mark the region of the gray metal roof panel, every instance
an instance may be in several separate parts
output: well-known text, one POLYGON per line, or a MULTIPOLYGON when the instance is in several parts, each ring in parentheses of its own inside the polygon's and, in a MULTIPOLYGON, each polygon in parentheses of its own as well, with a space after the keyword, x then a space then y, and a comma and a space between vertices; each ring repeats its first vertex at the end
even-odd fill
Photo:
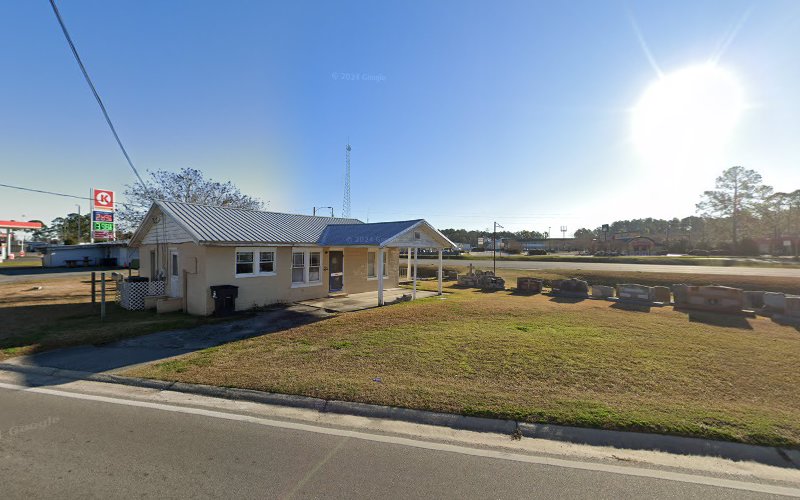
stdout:
POLYGON ((216 243, 270 243, 315 244, 327 226, 331 224, 362 225, 360 220, 349 218, 325 217, 210 206, 180 202, 158 201, 158 205, 187 229, 196 235, 201 242, 216 243))

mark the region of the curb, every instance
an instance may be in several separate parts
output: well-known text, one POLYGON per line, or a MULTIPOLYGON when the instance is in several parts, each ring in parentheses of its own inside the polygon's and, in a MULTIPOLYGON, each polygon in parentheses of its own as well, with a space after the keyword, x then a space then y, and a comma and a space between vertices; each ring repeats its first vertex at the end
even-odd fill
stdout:
POLYGON ((364 403, 329 400, 304 396, 273 393, 244 389, 182 383, 98 373, 4 363, 0 363, 0 370, 40 376, 49 376, 73 380, 83 380, 178 392, 218 398, 309 409, 321 412, 393 420, 479 432, 497 433, 578 444, 613 447, 622 449, 658 451, 681 455, 709 456, 738 461, 751 461, 786 468, 800 469, 800 450, 698 438, 647 433, 576 427, 469 416, 364 403))

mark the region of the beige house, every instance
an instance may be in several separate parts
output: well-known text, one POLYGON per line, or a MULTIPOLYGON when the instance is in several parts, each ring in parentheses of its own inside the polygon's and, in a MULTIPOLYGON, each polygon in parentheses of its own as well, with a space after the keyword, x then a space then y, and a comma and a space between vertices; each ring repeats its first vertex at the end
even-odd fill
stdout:
MULTIPOLYGON (((399 249, 439 249, 439 290, 441 294, 441 249, 454 247, 453 243, 424 220, 371 223, 363 223, 359 220, 268 212, 176 202, 157 201, 153 204, 131 240, 130 246, 139 248, 140 275, 151 280, 163 280, 166 296, 162 299, 191 314, 211 315, 216 307, 210 287, 221 285, 237 285, 236 309, 241 310, 278 303, 287 303, 336 295, 375 291, 378 305, 383 305, 383 290, 399 286, 399 249)), ((414 260, 413 281, 416 285, 416 258, 414 260)))

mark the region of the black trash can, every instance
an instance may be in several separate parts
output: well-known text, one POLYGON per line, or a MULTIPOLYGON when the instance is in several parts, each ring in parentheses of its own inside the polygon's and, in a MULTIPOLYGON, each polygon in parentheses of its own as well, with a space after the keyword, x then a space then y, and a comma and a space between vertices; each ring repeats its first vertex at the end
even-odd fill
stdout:
POLYGON ((212 298, 215 303, 214 316, 222 316, 232 314, 235 312, 235 300, 238 296, 238 286, 230 285, 210 286, 212 298))

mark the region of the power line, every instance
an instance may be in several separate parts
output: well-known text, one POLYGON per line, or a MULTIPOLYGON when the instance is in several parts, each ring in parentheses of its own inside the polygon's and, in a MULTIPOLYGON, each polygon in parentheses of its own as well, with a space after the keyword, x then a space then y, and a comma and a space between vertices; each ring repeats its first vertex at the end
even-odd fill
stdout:
POLYGON ((142 186, 146 193, 150 192, 132 161, 119 136, 111 120, 103 102, 94 85, 82 61, 67 29, 54 0, 49 0, 52 8, 65 37, 89 87, 93 94, 117 143, 130 167, 142 186))
MULTIPOLYGON (((75 199, 93 201, 91 197, 81 196, 49 191, 5 184, 0 183, 0 187, 24 191, 57 196, 75 199)), ((131 203, 113 202, 117 205, 148 208, 150 206, 131 203)))

